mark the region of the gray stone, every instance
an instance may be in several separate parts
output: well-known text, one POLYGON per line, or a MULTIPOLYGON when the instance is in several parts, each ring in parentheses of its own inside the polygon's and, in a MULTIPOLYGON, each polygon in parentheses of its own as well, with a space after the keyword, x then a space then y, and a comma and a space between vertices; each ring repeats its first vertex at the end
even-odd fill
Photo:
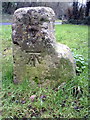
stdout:
POLYGON ((14 76, 14 81, 15 83, 19 83, 27 79, 33 84, 37 84, 43 86, 49 86, 49 85, 54 87, 60 84, 61 83, 71 79, 75 74, 75 65, 73 57, 70 50, 67 46, 56 42, 55 36, 54 33, 54 28, 55 14, 53 10, 51 8, 47 7, 28 7, 24 8, 20 8, 15 11, 13 19, 12 30, 13 50, 13 58, 14 64, 13 68, 14 76))

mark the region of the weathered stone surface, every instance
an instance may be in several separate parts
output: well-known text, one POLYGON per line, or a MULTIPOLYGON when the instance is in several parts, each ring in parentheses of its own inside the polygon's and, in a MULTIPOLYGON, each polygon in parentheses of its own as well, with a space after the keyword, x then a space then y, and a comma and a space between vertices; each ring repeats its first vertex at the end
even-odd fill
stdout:
POLYGON ((56 42, 54 32, 54 27, 55 15, 54 11, 50 8, 46 7, 28 7, 24 8, 21 8, 16 10, 14 14, 12 28, 13 49, 13 54, 14 68, 13 66, 14 72, 14 82, 17 83, 21 82, 26 79, 30 80, 32 84, 38 83, 39 85, 46 86, 48 85, 53 86, 59 85, 62 82, 71 79, 75 74, 75 66, 73 57, 70 50, 67 46, 56 42))

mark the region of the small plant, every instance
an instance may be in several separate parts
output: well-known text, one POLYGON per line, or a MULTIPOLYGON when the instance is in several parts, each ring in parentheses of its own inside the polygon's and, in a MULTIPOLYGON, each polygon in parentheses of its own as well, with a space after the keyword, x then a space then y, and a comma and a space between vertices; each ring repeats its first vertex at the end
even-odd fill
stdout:
POLYGON ((76 74, 79 75, 81 74, 79 73, 82 73, 86 67, 87 66, 87 62, 85 60, 82 55, 78 55, 78 54, 74 56, 76 63, 76 74))

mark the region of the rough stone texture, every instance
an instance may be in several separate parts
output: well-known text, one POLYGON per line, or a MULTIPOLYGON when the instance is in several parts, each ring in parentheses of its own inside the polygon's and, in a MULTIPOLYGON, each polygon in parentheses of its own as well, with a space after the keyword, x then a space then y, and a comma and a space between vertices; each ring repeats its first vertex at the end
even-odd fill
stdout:
POLYGON ((75 75, 75 66, 73 57, 70 50, 67 46, 56 42, 54 32, 54 28, 55 14, 53 10, 51 8, 47 7, 27 7, 25 8, 20 8, 15 11, 13 19, 12 29, 13 49, 13 54, 14 68, 13 66, 14 72, 14 81, 15 83, 19 83, 26 79, 30 80, 32 84, 38 83, 40 85, 45 86, 49 85, 52 86, 56 86, 60 84, 61 82, 69 80, 75 75))

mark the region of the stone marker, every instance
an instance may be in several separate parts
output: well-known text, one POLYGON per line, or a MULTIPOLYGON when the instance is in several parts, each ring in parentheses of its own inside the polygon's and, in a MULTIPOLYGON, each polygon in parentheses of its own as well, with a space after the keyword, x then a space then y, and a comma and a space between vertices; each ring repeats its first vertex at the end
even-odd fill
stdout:
POLYGON ((55 37, 54 30, 55 14, 53 10, 51 8, 47 7, 27 7, 23 8, 20 8, 15 11, 13 19, 12 30, 13 50, 13 60, 14 64, 13 68, 14 80, 15 83, 19 83, 27 79, 33 84, 37 83, 38 85, 45 86, 49 86, 49 85, 54 87, 58 85, 62 82, 64 82, 71 79, 75 74, 75 65, 73 57, 70 50, 67 46, 56 42, 55 37))

